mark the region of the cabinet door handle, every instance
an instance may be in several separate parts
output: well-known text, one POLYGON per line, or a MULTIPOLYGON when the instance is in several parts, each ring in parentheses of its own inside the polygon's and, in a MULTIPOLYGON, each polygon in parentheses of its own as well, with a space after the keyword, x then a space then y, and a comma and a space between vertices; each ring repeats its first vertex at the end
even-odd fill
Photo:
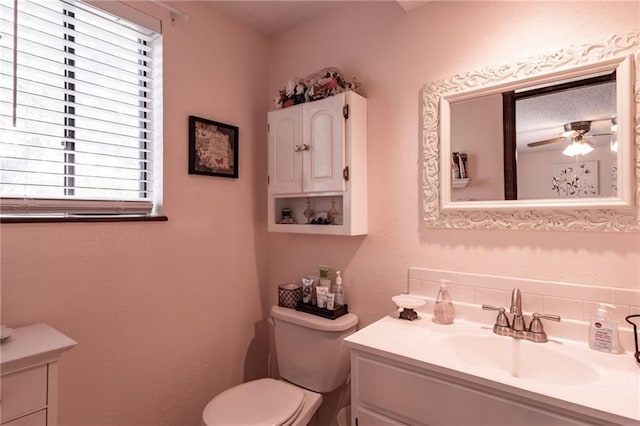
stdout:
POLYGON ((302 147, 299 145, 295 145, 295 147, 294 151, 296 152, 300 152, 302 151, 302 147))
POLYGON ((295 152, 308 151, 310 148, 310 146, 306 144, 301 144, 303 145, 295 145, 295 152))

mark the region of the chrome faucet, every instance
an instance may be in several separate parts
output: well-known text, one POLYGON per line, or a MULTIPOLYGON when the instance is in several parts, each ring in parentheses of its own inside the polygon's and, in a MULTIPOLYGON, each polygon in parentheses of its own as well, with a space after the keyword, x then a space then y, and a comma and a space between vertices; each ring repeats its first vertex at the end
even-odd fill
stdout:
POLYGON ((512 319, 512 323, 511 327, 514 332, 523 332, 527 329, 522 314, 522 310, 521 293, 519 288, 514 288, 512 292, 511 302, 510 313, 514 314, 512 319))
POLYGON ((522 311, 522 300, 520 288, 514 288, 512 292, 511 301, 511 305, 509 311, 513 316, 511 322, 506 314, 506 309, 502 307, 497 307, 490 305, 482 304, 482 310, 494 310, 499 312, 493 327, 493 332, 499 335, 508 336, 515 338, 528 340, 539 343, 547 342, 548 338, 540 319, 546 319, 558 322, 561 318, 556 315, 552 315, 533 313, 531 322, 528 329, 522 311))

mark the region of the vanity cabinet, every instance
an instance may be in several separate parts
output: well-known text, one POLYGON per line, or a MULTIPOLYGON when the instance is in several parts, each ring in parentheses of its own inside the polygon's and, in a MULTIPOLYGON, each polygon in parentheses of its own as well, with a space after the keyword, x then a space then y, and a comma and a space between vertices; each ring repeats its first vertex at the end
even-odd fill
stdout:
POLYGON ((342 235, 359 235, 367 233, 367 111, 366 98, 349 91, 320 100, 273 111, 268 113, 268 231, 273 232, 285 232, 342 235), (333 224, 308 224, 308 218, 303 214, 307 207, 314 211, 316 217, 326 217, 330 210, 338 213, 333 224), (295 223, 282 223, 283 210, 291 212, 291 217, 295 223))
POLYGON ((46 324, 36 324, 14 329, 12 337, 1 344, 0 350, 2 357, 0 365, 1 398, 0 424, 8 426, 55 426, 57 422, 57 402, 58 360, 63 352, 75 346, 76 342, 46 324))
POLYGON ((387 357, 352 349, 351 355, 352 395, 352 425, 364 426, 377 425, 472 425, 476 426, 491 425, 536 425, 555 426, 608 424, 598 420, 592 421, 578 413, 568 413, 538 401, 517 398, 508 391, 491 388, 472 381, 426 369, 399 360, 395 357, 387 357))

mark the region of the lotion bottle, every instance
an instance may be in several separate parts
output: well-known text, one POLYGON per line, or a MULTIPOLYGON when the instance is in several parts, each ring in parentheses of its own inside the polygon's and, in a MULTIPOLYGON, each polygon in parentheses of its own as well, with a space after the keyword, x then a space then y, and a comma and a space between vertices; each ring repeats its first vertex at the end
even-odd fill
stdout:
POLYGON ((454 321, 454 307, 447 288, 447 284, 448 280, 441 279, 440 289, 439 289, 434 306, 434 312, 433 321, 439 324, 452 324, 454 321))
POLYGON ((592 316, 589 326, 589 345, 591 349, 612 353, 618 353, 619 349, 618 342, 618 325, 616 321, 609 318, 607 307, 608 308, 616 309, 617 308, 613 305, 605 303, 600 303, 595 316, 592 316))
POLYGON ((335 288, 334 290, 335 294, 335 305, 338 306, 342 306, 345 304, 344 289, 343 285, 342 284, 341 271, 336 271, 335 288))

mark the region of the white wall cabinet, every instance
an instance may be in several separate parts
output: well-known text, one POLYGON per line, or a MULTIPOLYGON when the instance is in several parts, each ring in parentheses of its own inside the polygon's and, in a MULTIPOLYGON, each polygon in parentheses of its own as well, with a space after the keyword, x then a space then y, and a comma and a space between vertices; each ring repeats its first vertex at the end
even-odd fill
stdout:
POLYGON ((553 426, 610 424, 598 419, 592 419, 579 412, 568 412, 538 401, 528 400, 475 383, 417 367, 401 361, 352 349, 351 355, 352 393, 352 425, 364 426, 381 425, 472 425, 476 426, 503 425, 538 425, 553 426))
POLYGON ((367 110, 366 99, 352 92, 346 92, 317 101, 269 112, 268 117, 268 230, 272 232, 283 232, 346 235, 359 235, 367 233, 367 110), (339 213, 333 225, 308 224, 304 213, 308 203, 317 216, 324 216, 333 206, 339 213), (283 209, 289 209, 296 224, 281 224, 283 209))
POLYGON ((58 360, 63 352, 75 346, 76 342, 46 324, 37 324, 14 329, 12 337, 3 343, 0 348, 2 356, 0 367, 1 381, 1 399, 0 424, 8 426, 55 426, 57 422, 57 402, 58 360))

